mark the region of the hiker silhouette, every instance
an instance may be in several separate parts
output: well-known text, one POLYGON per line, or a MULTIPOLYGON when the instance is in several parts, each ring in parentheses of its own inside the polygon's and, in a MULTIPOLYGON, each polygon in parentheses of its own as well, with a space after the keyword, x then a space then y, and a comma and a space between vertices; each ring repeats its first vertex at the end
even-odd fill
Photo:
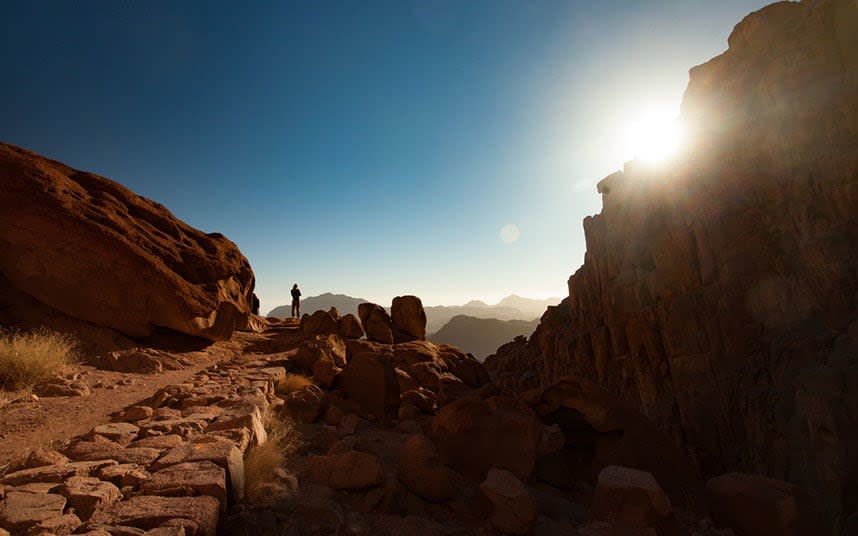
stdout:
POLYGON ((301 292, 297 283, 293 285, 291 292, 292 298, 292 316, 298 318, 296 317, 300 317, 300 300, 301 292))

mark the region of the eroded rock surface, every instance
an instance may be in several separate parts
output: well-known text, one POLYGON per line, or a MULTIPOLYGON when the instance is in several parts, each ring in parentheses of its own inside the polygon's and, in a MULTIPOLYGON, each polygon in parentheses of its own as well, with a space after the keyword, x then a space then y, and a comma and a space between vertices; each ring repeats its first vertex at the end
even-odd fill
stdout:
MULTIPOLYGON (((161 205, 137 195, 117 183, 91 173, 79 171, 20 148, 0 142, 0 250, 0 273, 8 284, 59 313, 85 324, 105 327, 130 337, 146 337, 160 327, 212 340, 228 339, 235 329, 249 327, 254 276, 247 260, 233 243, 218 233, 206 234, 182 222, 161 205)), ((13 316, 23 300, 10 291, 2 293, 13 316)), ((44 321, 48 311, 39 313, 44 321)))
POLYGON ((858 4, 844 0, 778 2, 746 17, 732 32, 727 52, 692 70, 682 106, 682 122, 689 131, 690 147, 673 165, 655 168, 636 161, 597 184, 603 200, 602 213, 584 220, 587 252, 583 266, 569 279, 569 295, 558 307, 550 307, 532 337, 509 344, 485 362, 506 393, 520 392, 573 375, 589 380, 612 393, 667 432, 692 455, 701 472, 710 476, 733 469, 785 478, 808 490, 831 523, 855 510, 853 477, 858 469, 858 303, 855 298, 858 283, 858 135, 858 4))

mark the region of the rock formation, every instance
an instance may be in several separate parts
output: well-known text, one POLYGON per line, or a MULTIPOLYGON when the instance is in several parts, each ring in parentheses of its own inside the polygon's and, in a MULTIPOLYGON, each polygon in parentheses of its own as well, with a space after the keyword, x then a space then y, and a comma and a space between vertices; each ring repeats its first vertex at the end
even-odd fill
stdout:
POLYGON ((704 475, 738 469, 787 479, 811 490, 829 520, 854 511, 858 470, 858 254, 858 39, 858 5, 851 1, 831 0, 799 3, 779 2, 748 16, 733 30, 726 53, 692 70, 682 106, 682 119, 690 134, 690 146, 676 164, 660 169, 633 162, 597 184, 603 200, 602 213, 584 220, 587 251, 584 264, 569 280, 569 296, 557 307, 550 307, 530 340, 509 344, 486 362, 494 377, 508 392, 548 383, 573 373, 613 392, 674 436, 693 455, 704 475))
POLYGON ((160 327, 212 340, 228 339, 234 330, 260 321, 251 315, 254 275, 247 260, 233 243, 218 233, 205 234, 180 221, 163 206, 139 196, 109 179, 77 170, 8 144, 0 144, 0 251, 0 286, 8 321, 29 320, 44 321, 48 317, 66 317, 85 325, 108 328, 129 337, 146 337, 160 327))
POLYGON ((727 52, 692 70, 682 106, 682 120, 691 142, 680 159, 662 169, 634 162, 597 184, 603 200, 602 213, 584 220, 587 251, 584 264, 569 280, 569 295, 558 307, 550 307, 532 337, 508 344, 486 362, 495 380, 508 393, 548 384, 569 374, 590 380, 616 395, 674 437, 692 456, 705 476, 736 469, 784 479, 803 487, 830 524, 856 510, 858 458, 858 192, 858 3, 846 0, 779 2, 747 16, 732 32, 727 52))

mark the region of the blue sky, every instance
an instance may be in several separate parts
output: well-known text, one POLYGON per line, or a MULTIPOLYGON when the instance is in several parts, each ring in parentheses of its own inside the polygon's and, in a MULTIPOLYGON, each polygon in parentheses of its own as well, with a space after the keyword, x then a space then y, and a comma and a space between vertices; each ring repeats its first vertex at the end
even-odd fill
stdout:
POLYGON ((288 301, 288 289, 298 281, 306 296, 332 291, 388 303, 394 295, 413 292, 430 304, 453 304, 479 298, 491 302, 511 293, 534 297, 565 296, 567 277, 582 264, 585 249, 581 220, 601 210, 594 184, 634 155, 622 134, 649 109, 677 113, 689 68, 723 52, 730 30, 743 16, 767 3, 749 0, 560 2, 427 0, 386 2, 115 2, 5 2, 0 24, 4 68, 0 88, 0 139, 106 176, 166 205, 176 216, 207 232, 221 232, 237 243, 254 268, 263 312, 288 301), (511 223, 521 231, 515 243, 501 241, 500 229, 511 223))

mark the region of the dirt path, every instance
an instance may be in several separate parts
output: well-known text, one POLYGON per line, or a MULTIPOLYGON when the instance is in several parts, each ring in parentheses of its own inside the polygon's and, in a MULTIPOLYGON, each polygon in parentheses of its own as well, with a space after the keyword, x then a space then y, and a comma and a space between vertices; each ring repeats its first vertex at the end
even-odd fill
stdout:
POLYGON ((231 359, 242 352, 244 346, 240 341, 213 344, 202 351, 171 354, 193 364, 181 369, 155 374, 124 373, 100 370, 90 365, 77 365, 66 367, 64 375, 78 374, 90 387, 92 392, 89 396, 65 397, 42 397, 35 401, 27 397, 0 410, 0 474, 19 462, 32 448, 60 444, 73 437, 86 433, 95 426, 109 421, 113 413, 149 397, 158 389, 171 383, 181 383, 189 379, 198 371, 210 365, 231 359))

